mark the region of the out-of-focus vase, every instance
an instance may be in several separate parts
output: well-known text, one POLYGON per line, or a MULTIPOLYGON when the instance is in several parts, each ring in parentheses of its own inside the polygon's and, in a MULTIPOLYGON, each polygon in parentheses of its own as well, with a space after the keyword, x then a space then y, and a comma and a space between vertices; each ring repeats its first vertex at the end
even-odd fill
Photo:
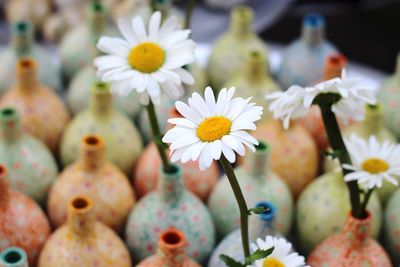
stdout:
POLYGON ((46 242, 40 255, 38 267, 61 267, 84 266, 108 266, 131 267, 131 262, 129 252, 125 245, 115 232, 100 222, 96 221, 93 210, 94 203, 87 196, 76 196, 69 202, 68 209, 68 222, 56 230, 49 238, 46 242))
POLYGON ((388 202, 385 210, 384 219, 384 243, 385 247, 392 258, 394 264, 397 266, 400 264, 400 190, 398 189, 390 198, 388 202))
POLYGON ((16 70, 17 77, 16 84, 6 92, 0 100, 0 107, 12 107, 18 110, 21 116, 21 123, 23 131, 31 134, 44 142, 53 153, 57 153, 60 140, 64 129, 69 120, 69 114, 61 99, 51 90, 40 83, 37 73, 38 71, 36 62, 33 58, 18 59, 16 70))
POLYGON ((43 205, 47 196, 48 191, 51 185, 57 177, 57 166, 54 158, 46 146, 39 140, 28 134, 22 132, 20 121, 21 119, 18 111, 12 108, 0 108, 0 163, 5 165, 8 170, 8 174, 7 179, 13 189, 20 191, 32 198, 39 203, 43 205))
POLYGON ((109 90, 109 85, 102 83, 96 83, 92 88, 92 93, 90 105, 76 116, 74 118, 68 126, 64 133, 61 145, 61 157, 63 165, 65 166, 75 161, 78 157, 79 144, 84 135, 93 133, 101 136, 104 140, 106 144, 105 152, 105 156, 107 160, 114 164, 127 174, 131 172, 133 166, 142 151, 142 143, 139 133, 133 124, 127 116, 113 107, 112 100, 112 96, 109 90))
POLYGON ((11 247, 4 249, 0 254, 0 266, 3 267, 28 267, 28 263, 27 256, 24 250, 18 247, 11 247))
POLYGON ((312 13, 307 15, 303 19, 302 30, 301 37, 292 43, 284 50, 281 66, 278 72, 278 79, 281 85, 285 90, 294 84, 305 86, 315 84, 323 78, 323 70, 325 61, 328 56, 337 52, 336 48, 325 39, 325 19, 319 14, 312 13))

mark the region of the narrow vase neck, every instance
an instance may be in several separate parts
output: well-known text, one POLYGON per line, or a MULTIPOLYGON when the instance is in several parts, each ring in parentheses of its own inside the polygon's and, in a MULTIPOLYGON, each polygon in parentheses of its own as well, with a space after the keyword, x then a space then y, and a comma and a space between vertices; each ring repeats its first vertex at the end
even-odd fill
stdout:
POLYGON ((277 210, 274 204, 265 201, 257 203, 256 207, 261 207, 265 208, 265 212, 260 214, 256 214, 251 217, 249 232, 250 232, 250 240, 255 240, 260 237, 264 237, 267 235, 276 235, 275 220, 277 210))
POLYGON ((184 258, 186 257, 185 251, 186 241, 184 234, 178 230, 171 228, 162 233, 159 240, 158 245, 157 253, 162 262, 164 267, 183 267, 185 262, 184 258))
POLYGON ((68 218, 67 225, 72 233, 80 237, 84 237, 91 234, 94 226, 95 221, 94 217, 92 213, 92 203, 90 199, 86 197, 81 196, 77 196, 69 203, 68 212, 68 218))
POLYGON ((0 266, 5 267, 28 267, 27 255, 26 254, 24 250, 18 247, 10 247, 1 252, 0 257, 0 266))
POLYGON ((365 110, 365 116, 364 120, 361 124, 368 136, 375 135, 380 132, 383 128, 383 108, 381 105, 369 106, 371 105, 366 105, 365 110))
POLYGON ((342 231, 348 241, 350 246, 359 246, 370 236, 372 224, 371 215, 369 211, 367 211, 367 217, 364 219, 359 219, 354 217, 349 213, 342 231))
POLYGON ((252 82, 257 82, 261 81, 266 78, 267 72, 267 66, 266 57, 262 51, 257 51, 255 50, 250 52, 247 56, 245 66, 245 75, 248 80, 252 82))
POLYGON ((99 2, 95 1, 91 6, 89 23, 92 36, 94 43, 98 41, 97 40, 104 32, 106 26, 107 20, 107 18, 104 6, 99 2))
POLYGON ((83 169, 89 171, 94 171, 98 169, 103 165, 105 161, 104 152, 104 143, 103 139, 99 136, 95 135, 88 135, 83 138, 81 142, 80 155, 80 163, 83 169))
POLYGON ((10 190, 9 185, 7 181, 7 170, 5 166, 0 164, 0 209, 5 206, 4 204, 8 202, 10 194, 10 190))
POLYGON ((317 14, 310 14, 306 16, 305 16, 303 20, 302 33, 302 39, 305 44, 309 46, 317 46, 321 44, 324 39, 325 31, 325 23, 324 19, 321 15, 317 14))
POLYGON ((253 13, 251 9, 245 6, 237 6, 231 11, 231 15, 230 30, 237 38, 242 38, 247 37, 252 34, 251 24, 253 19, 253 13))
POLYGON ((162 18, 165 18, 170 16, 172 14, 170 14, 172 6, 172 1, 170 0, 158 0, 153 2, 155 2, 155 4, 156 10, 160 11, 162 15, 162 18))
POLYGON ((22 132, 21 129, 20 121, 18 113, 16 109, 10 108, 3 108, 1 109, 0 110, 0 135, 2 139, 9 143, 16 141, 20 136, 22 132))
POLYGON ((251 176, 252 177, 257 179, 261 181, 265 180, 269 173, 269 150, 268 146, 264 143, 260 143, 260 144, 257 148, 256 146, 256 151, 257 152, 248 154, 248 155, 245 160, 245 167, 247 171, 251 176))
POLYGON ((112 104, 112 96, 107 85, 103 83, 96 83, 93 89, 92 90, 92 94, 90 104, 90 108, 94 114, 99 115, 105 115, 111 113, 112 109, 113 109, 112 104))
POLYGON ((33 44, 33 33, 32 26, 30 23, 26 22, 19 22, 13 25, 12 45, 17 56, 18 57, 25 57, 30 55, 33 44))
POLYGON ((177 202, 181 197, 184 191, 184 188, 182 174, 180 167, 176 165, 172 165, 174 166, 176 171, 173 173, 167 173, 163 171, 161 171, 161 173, 159 181, 159 189, 158 189, 161 194, 161 197, 163 201, 168 202, 177 202))
POLYGON ((346 67, 347 60, 343 55, 339 54, 335 54, 335 55, 328 56, 328 57, 325 62, 323 77, 323 80, 329 80, 337 77, 341 77, 342 70, 346 67))
POLYGON ((16 90, 20 91, 22 93, 32 93, 39 85, 38 79, 37 76, 37 67, 36 63, 33 59, 29 58, 22 58, 17 62, 16 71, 16 90))

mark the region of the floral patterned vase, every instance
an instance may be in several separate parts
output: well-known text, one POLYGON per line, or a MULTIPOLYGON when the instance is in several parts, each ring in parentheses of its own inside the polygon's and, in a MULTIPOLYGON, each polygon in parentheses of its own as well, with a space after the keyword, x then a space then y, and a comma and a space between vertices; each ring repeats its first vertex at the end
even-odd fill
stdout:
POLYGON ((20 191, 29 196, 42 205, 44 204, 49 188, 56 178, 58 172, 56 163, 52 155, 46 146, 42 142, 28 134, 23 133, 20 124, 20 117, 18 111, 12 108, 0 108, 0 163, 5 165, 9 171, 7 177, 8 181, 13 189, 20 191))
MULTIPOLYGON (((267 208, 265 212, 258 215, 254 214, 249 217, 249 243, 255 242, 259 238, 264 239, 266 235, 281 236, 277 232, 275 228, 275 218, 277 214, 277 209, 272 203, 268 202, 259 202, 255 207, 262 207, 267 208)), ((209 260, 208 267, 226 267, 226 264, 218 257, 222 254, 226 255, 236 260, 236 261, 243 262, 244 259, 242 243, 241 233, 240 229, 236 229, 225 237, 218 245, 214 250, 209 260)))
MULTIPOLYGON (((300 196, 296 205, 296 232, 300 250, 305 254, 309 253, 317 245, 330 236, 340 231, 345 221, 350 208, 348 189, 343 179, 343 175, 339 172, 331 172, 323 175, 316 179, 306 187, 300 196)), ((373 193, 367 206, 372 215, 371 222, 371 235, 378 238, 381 226, 382 213, 380 201, 376 193, 373 193)))
MULTIPOLYGON (((297 122, 292 121, 288 130, 284 129, 281 121, 273 120, 269 120, 260 124, 254 134, 255 137, 260 140, 264 140, 271 146, 271 168, 287 183, 295 198, 300 194, 304 187, 316 177, 318 166, 318 153, 316 145, 312 138, 302 125, 297 122)), ((283 234, 284 232, 278 228, 283 234)))
POLYGON ((10 190, 7 182, 6 181, 7 171, 5 165, 0 165, 0 251, 12 246, 17 246, 25 250, 28 257, 29 264, 34 267, 36 264, 38 255, 50 233, 50 227, 45 215, 41 209, 33 200, 19 192, 10 190))
POLYGON ((220 90, 225 82, 229 80, 241 70, 244 62, 246 53, 251 49, 256 49, 262 51, 265 56, 267 54, 265 43, 252 31, 251 26, 253 19, 253 11, 248 6, 235 6, 231 12, 231 20, 229 30, 220 37, 215 43, 210 56, 207 70, 213 90, 220 90))
POLYGON ((38 267, 62 267, 95 266, 103 267, 107 266, 130 267, 131 263, 129 252, 120 238, 109 228, 101 223, 96 221, 93 212, 93 205, 97 205, 85 196, 76 196, 70 202, 68 208, 68 219, 67 223, 55 231, 46 242, 40 255, 38 267))
POLYGON ((28 267, 28 263, 27 256, 24 250, 18 247, 10 247, 3 250, 0 254, 0 266, 3 267, 28 267))
POLYGON ((174 164, 176 172, 172 173, 163 173, 160 177, 158 190, 150 193, 140 200, 132 211, 128 219, 126 230, 126 242, 133 256, 134 261, 139 261, 155 253, 159 236, 161 232, 171 227, 177 228, 184 233, 187 239, 188 243, 186 250, 187 255, 203 264, 213 249, 215 242, 215 228, 213 224, 211 216, 202 202, 194 195, 185 189, 183 184, 182 173, 178 166, 174 164))
POLYGON ((372 222, 371 214, 368 212, 368 217, 364 219, 359 219, 355 218, 349 214, 341 231, 329 237, 317 246, 308 257, 307 262, 310 266, 317 267, 362 267, 366 266, 393 267, 387 254, 377 241, 370 237, 372 222))
POLYGON ((388 202, 385 210, 384 219, 384 243, 385 247, 389 253, 395 265, 396 266, 400 265, 400 190, 397 190, 390 198, 388 202))
POLYGON ((295 41, 285 49, 280 69, 278 72, 278 79, 283 88, 286 89, 295 84, 302 86, 311 85, 321 80, 323 76, 323 71, 324 63, 328 55, 332 54, 337 52, 336 48, 331 44, 325 40, 325 20, 320 14, 309 14, 304 17, 303 21, 301 38, 295 41))
POLYGON ((14 83, 15 79, 14 70, 19 58, 24 57, 32 57, 37 61, 38 67, 38 73, 39 79, 42 83, 50 88, 61 90, 60 66, 56 64, 47 50, 40 46, 35 44, 34 42, 32 25, 27 22, 19 22, 12 25, 12 42, 10 46, 0 52, 0 58, 3 67, 0 72, 0 94, 2 94, 14 83))
POLYGON ((27 58, 18 60, 16 69, 17 79, 15 86, 7 91, 0 100, 0 107, 13 107, 20 111, 22 127, 24 131, 31 134, 44 142, 54 154, 57 152, 60 139, 63 131, 69 120, 69 115, 61 99, 52 91, 46 87, 42 86, 39 81, 37 75, 37 66, 35 61, 31 58, 27 58))
POLYGON ((101 136, 107 145, 105 152, 106 159, 117 166, 127 174, 130 173, 134 163, 139 156, 142 150, 142 143, 139 133, 127 116, 114 108, 112 102, 112 97, 108 85, 101 83, 96 83, 92 89, 91 101, 89 107, 77 115, 68 126, 64 133, 61 145, 61 157, 63 165, 65 166, 77 160, 80 141, 85 134, 95 133, 101 136))
POLYGON ((277 91, 281 91, 280 86, 276 83, 268 72, 268 68, 264 51, 260 50, 250 50, 246 55, 243 71, 238 73, 232 80, 228 80, 223 87, 229 88, 233 86, 237 88, 235 92, 237 96, 242 97, 246 99, 252 97, 256 104, 264 108, 263 119, 272 118, 272 114, 268 111, 269 103, 265 99, 265 95, 277 91))
POLYGON ((184 233, 174 228, 169 228, 161 233, 159 238, 157 252, 156 254, 147 258, 139 263, 136 267, 200 267, 200 265, 190 258, 186 256, 185 249, 187 242, 184 233))
POLYGON ((135 202, 134 194, 128 179, 119 169, 105 160, 104 155, 104 149, 106 145, 101 137, 93 134, 83 137, 80 147, 80 155, 78 161, 65 168, 54 184, 49 194, 48 203, 48 212, 50 220, 54 227, 58 227, 65 223, 67 219, 67 213, 68 201, 76 195, 84 194, 91 198, 96 204, 93 208, 93 213, 97 221, 99 221, 119 232, 125 224, 126 219, 135 202))

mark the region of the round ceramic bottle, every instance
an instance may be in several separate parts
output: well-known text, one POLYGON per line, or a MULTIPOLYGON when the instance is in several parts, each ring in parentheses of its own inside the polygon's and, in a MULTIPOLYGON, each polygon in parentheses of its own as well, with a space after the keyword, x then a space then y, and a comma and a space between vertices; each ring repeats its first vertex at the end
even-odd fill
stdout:
MULTIPOLYGON (((261 140, 265 140, 271 147, 271 168, 287 183, 296 199, 305 186, 309 183, 316 177, 318 168, 318 151, 315 143, 310 135, 301 124, 295 121, 291 121, 290 126, 287 130, 284 129, 281 121, 273 120, 269 120, 260 124, 254 134, 255 137, 261 140)), ((284 232, 278 228, 283 234, 284 232)))
POLYGON ((301 38, 295 41, 288 46, 283 53, 282 63, 279 71, 278 72, 278 79, 280 83, 285 90, 294 84, 305 86, 314 84, 322 80, 324 63, 328 55, 337 53, 336 48, 331 44, 325 40, 325 20, 320 14, 307 14, 303 20, 301 38))
POLYGON ((400 190, 398 189, 390 198, 386 207, 384 217, 384 241, 385 247, 389 253, 392 258, 394 264, 397 266, 400 264, 400 234, 399 236, 400 230, 400 190))
POLYGON ((128 179, 119 169, 105 160, 104 155, 104 149, 106 145, 101 137, 93 134, 84 136, 80 145, 80 155, 77 161, 64 169, 52 187, 49 195, 47 208, 50 220, 53 226, 58 227, 65 223, 67 218, 67 213, 68 201, 76 195, 84 194, 91 198, 95 205, 93 208, 93 213, 97 220, 112 228, 118 232, 120 232, 125 223, 127 217, 135 202, 134 194, 128 179))
POLYGON ((0 72, 0 94, 4 93, 15 81, 14 75, 15 66, 19 58, 26 57, 33 57, 37 62, 38 66, 37 70, 40 82, 49 87, 60 91, 62 88, 60 74, 60 66, 53 59, 49 52, 42 47, 34 43, 34 35, 32 25, 27 22, 18 22, 12 25, 12 34, 10 47, 3 49, 0 53, 0 58, 3 67, 0 72))
POLYGON ((20 59, 17 63, 16 70, 17 79, 15 86, 9 89, 0 100, 0 107, 13 107, 20 112, 22 127, 24 131, 31 134, 44 142, 53 153, 57 153, 60 139, 63 131, 69 119, 69 115, 61 99, 52 91, 46 87, 42 86, 39 81, 37 75, 37 66, 35 61, 31 58, 20 59))
MULTIPOLYGON (((343 175, 339 172, 331 172, 323 175, 316 179, 305 188, 298 200, 296 206, 296 224, 299 249, 306 254, 310 252, 314 247, 333 234, 339 232, 345 222, 348 213, 350 209, 349 196, 347 187, 343 179, 343 175)), ((379 234, 381 226, 382 213, 380 201, 376 193, 373 193, 367 207, 371 211, 372 217, 372 229, 371 233, 376 238, 379 234)))
POLYGON ((400 52, 397 57, 397 63, 395 73, 386 79, 384 81, 380 89, 378 94, 378 98, 385 107, 387 107, 384 114, 384 122, 386 126, 390 130, 395 134, 398 139, 400 138, 400 116, 397 111, 400 104, 400 52))
POLYGON ((262 51, 266 56, 266 44, 252 31, 251 26, 253 19, 253 11, 248 6, 235 6, 231 12, 231 20, 229 30, 220 37, 215 43, 210 56, 207 70, 210 80, 210 82, 214 90, 220 90, 225 82, 229 80, 241 70, 245 61, 245 56, 249 49, 256 49, 262 51))
MULTIPOLYGON (((248 155, 245 159, 244 166, 236 168, 235 173, 244 195, 248 206, 251 207, 255 206, 257 202, 267 200, 274 204, 279 211, 276 220, 277 230, 286 236, 290 231, 292 222, 293 204, 293 199, 290 190, 284 181, 278 176, 270 170, 270 148, 264 143, 260 141, 260 145, 256 147, 256 152, 248 155)), ((240 219, 239 210, 227 177, 222 177, 214 188, 207 204, 215 222, 219 238, 223 237, 239 227, 240 219)))
POLYGON ((372 225, 372 215, 368 212, 366 219, 358 219, 349 214, 341 231, 329 237, 319 244, 312 252, 307 259, 307 264, 314 267, 345 267, 350 266, 359 267, 366 266, 393 267, 387 254, 375 239, 371 238, 370 236, 372 225))
POLYGON ((3 250, 0 254, 0 266, 5 267, 28 267, 28 263, 27 256, 24 250, 18 247, 10 247, 3 250))
POLYGON ((139 263, 136 267, 200 267, 200 265, 190 258, 186 256, 185 249, 187 245, 185 234, 179 230, 174 228, 169 228, 161 233, 159 238, 157 251, 155 255, 149 257, 139 263))
POLYGON ((90 266, 106 266, 131 267, 130 255, 125 245, 119 237, 109 228, 101 223, 96 221, 93 212, 93 203, 87 196, 76 196, 69 202, 68 209, 68 219, 67 223, 55 231, 46 242, 40 255, 39 260, 38 267, 67 267, 90 266))
MULTIPOLYGON (((264 239, 266 235, 279 236, 281 235, 277 232, 275 228, 275 218, 277 214, 277 209, 272 203, 268 202, 258 202, 256 207, 265 207, 265 212, 258 214, 254 214, 249 217, 249 243, 255 242, 259 238, 264 239)), ((226 267, 226 264, 218 257, 222 254, 226 255, 236 260, 236 261, 243 262, 244 258, 243 251, 241 235, 240 229, 236 229, 225 237, 218 245, 213 252, 208 263, 208 267, 226 267)))
POLYGON ((211 216, 202 202, 194 195, 185 189, 183 184, 182 173, 178 166, 174 164, 175 170, 173 173, 161 173, 158 189, 148 194, 139 201, 129 216, 126 228, 126 242, 135 262, 143 259, 155 253, 160 232, 171 227, 181 230, 186 236, 188 243, 186 250, 187 255, 191 257, 200 263, 204 263, 213 249, 215 242, 215 230, 211 216))
POLYGON ((257 50, 249 50, 246 54, 243 71, 235 75, 232 79, 227 81, 223 87, 228 88, 233 86, 237 88, 235 92, 237 96, 242 97, 246 99, 251 97, 256 104, 264 108, 263 119, 270 118, 272 117, 268 110, 269 103, 265 99, 265 95, 277 91, 281 91, 280 87, 269 74, 268 68, 266 60, 266 56, 262 50, 257 50))
POLYGON ((133 124, 127 116, 114 108, 112 104, 112 97, 108 85, 101 83, 96 83, 92 89, 91 101, 89 107, 77 115, 68 126, 64 133, 61 145, 61 157, 63 165, 65 166, 77 160, 80 141, 85 134, 95 133, 101 135, 107 145, 105 151, 106 159, 117 166, 127 174, 131 171, 134 163, 139 156, 142 150, 142 142, 138 132, 133 124))
POLYGON ((28 261, 31 266, 36 266, 37 258, 46 240, 50 233, 50 227, 45 215, 38 205, 33 200, 19 192, 11 190, 6 181, 7 171, 5 165, 0 165, 0 251, 1 251, 11 246, 17 246, 25 250, 28 257, 28 261))
POLYGON ((40 204, 44 204, 49 188, 56 178, 57 174, 57 166, 55 160, 49 150, 42 142, 28 134, 23 133, 20 124, 20 117, 18 111, 12 108, 0 108, 0 163, 5 165, 9 170, 7 178, 12 188, 22 192, 32 198, 40 204))

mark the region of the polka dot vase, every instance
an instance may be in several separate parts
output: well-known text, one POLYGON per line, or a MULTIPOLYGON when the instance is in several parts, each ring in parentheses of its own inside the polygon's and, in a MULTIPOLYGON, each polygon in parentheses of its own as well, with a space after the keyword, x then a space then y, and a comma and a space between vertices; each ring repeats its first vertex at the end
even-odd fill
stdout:
POLYGON ((16 246, 24 249, 28 257, 29 265, 35 267, 40 252, 46 240, 50 233, 50 226, 44 213, 38 205, 33 200, 19 192, 11 190, 7 182, 6 183, 7 170, 4 165, 0 165, 0 251, 10 247, 16 246))
POLYGON ((396 266, 400 265, 400 190, 398 189, 390 198, 386 207, 384 217, 384 243, 385 247, 389 253, 395 265, 396 266))
POLYGON ((38 267, 66 267, 91 266, 104 267, 109 266, 128 267, 132 266, 129 253, 125 245, 115 232, 103 224, 96 221, 93 212, 94 203, 87 196, 76 196, 70 202, 68 206, 68 219, 66 224, 56 230, 48 239, 40 255, 38 267))
POLYGON ((129 216, 125 231, 126 241, 135 262, 142 260, 156 252, 158 238, 161 232, 171 227, 177 228, 185 234, 188 244, 186 248, 187 255, 200 263, 204 263, 213 249, 215 242, 215 228, 213 224, 211 216, 201 200, 184 188, 181 169, 175 164, 175 172, 171 173, 163 173, 160 177, 158 188, 157 190, 148 194, 137 203, 129 216))
MULTIPOLYGON (((264 143, 259 142, 262 144, 258 146, 255 153, 249 153, 245 159, 244 165, 236 168, 235 174, 241 187, 248 206, 253 208, 259 201, 268 201, 274 204, 277 208, 276 227, 278 231, 285 235, 289 233, 292 225, 293 199, 290 190, 284 181, 270 169, 270 148, 264 143)), ((215 223, 219 237, 223 237, 240 227, 240 216, 238 206, 226 175, 219 181, 213 190, 208 201, 208 206, 215 223)))
POLYGON ((79 145, 84 135, 93 133, 101 136, 104 140, 106 145, 105 150, 105 156, 107 160, 114 164, 127 174, 131 172, 133 166, 142 151, 143 146, 139 133, 133 124, 127 116, 113 107, 111 94, 108 85, 101 83, 95 83, 92 89, 91 101, 89 106, 75 117, 68 126, 64 133, 61 145, 61 159, 64 167, 77 160, 79 152, 79 145))
MULTIPOLYGON (((303 254, 307 254, 325 239, 335 233, 339 232, 346 220, 346 217, 350 209, 349 196, 347 187, 340 172, 331 172, 320 176, 307 186, 298 199, 296 206, 296 231, 299 249, 303 254)), ((376 193, 373 193, 367 207, 371 212, 371 233, 373 237, 378 237, 381 228, 382 212, 380 201, 376 193)))
POLYGON ((46 146, 39 140, 28 134, 23 133, 21 127, 19 114, 17 110, 12 108, 0 108, 0 163, 5 165, 8 170, 8 174, 7 179, 13 189, 20 191, 32 198, 40 204, 44 206, 49 188, 56 178, 58 172, 55 160, 46 146))
POLYGON ((28 263, 27 256, 24 250, 18 247, 10 247, 3 250, 0 254, 0 266, 5 267, 28 267, 28 263))

